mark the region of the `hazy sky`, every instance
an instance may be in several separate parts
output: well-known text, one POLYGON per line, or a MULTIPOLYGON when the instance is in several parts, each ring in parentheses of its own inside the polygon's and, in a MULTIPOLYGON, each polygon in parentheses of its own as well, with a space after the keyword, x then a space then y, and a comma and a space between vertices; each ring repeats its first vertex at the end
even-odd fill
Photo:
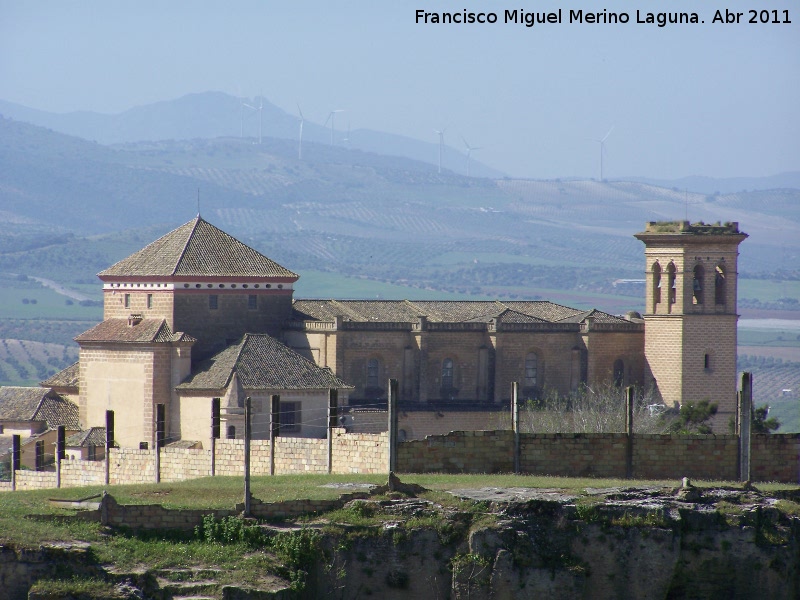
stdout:
POLYGON ((473 156, 512 175, 541 178, 598 177, 599 140, 614 126, 606 142, 605 177, 642 176, 669 178, 698 174, 719 177, 769 175, 800 168, 800 5, 794 0, 607 0, 470 0, 304 1, 232 0, 226 1, 0 0, 0 98, 48 111, 90 110, 109 113, 189 93, 216 90, 254 98, 259 92, 291 113, 299 101, 307 118, 321 123, 331 109, 345 109, 352 129, 367 127, 436 142, 433 130, 447 126, 446 143, 463 151, 462 135, 477 150, 473 156), (466 10, 498 13, 498 24, 426 25, 415 23, 415 10, 460 12, 466 10), (636 23, 637 12, 696 11, 706 23, 659 26, 636 23), (503 24, 504 10, 553 11, 561 8, 562 24, 503 24), (569 24, 569 11, 580 10, 628 12, 629 24, 569 24), (782 21, 786 9, 792 24, 748 24, 748 8, 775 9, 782 21), (742 12, 742 24, 711 24, 716 10, 742 12))

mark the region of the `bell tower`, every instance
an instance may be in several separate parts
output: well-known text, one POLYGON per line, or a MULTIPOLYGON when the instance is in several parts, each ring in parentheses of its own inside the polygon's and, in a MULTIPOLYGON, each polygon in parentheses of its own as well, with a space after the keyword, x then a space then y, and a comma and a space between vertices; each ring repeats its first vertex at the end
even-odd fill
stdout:
POLYGON ((738 246, 748 235, 739 231, 737 222, 712 225, 677 222, 649 222, 643 232, 634 235, 645 244, 646 269, 645 354, 647 366, 646 381, 653 386, 663 402, 670 407, 687 402, 709 401, 718 405, 718 412, 713 425, 715 432, 726 432, 729 420, 736 410, 737 309, 737 268, 738 246))

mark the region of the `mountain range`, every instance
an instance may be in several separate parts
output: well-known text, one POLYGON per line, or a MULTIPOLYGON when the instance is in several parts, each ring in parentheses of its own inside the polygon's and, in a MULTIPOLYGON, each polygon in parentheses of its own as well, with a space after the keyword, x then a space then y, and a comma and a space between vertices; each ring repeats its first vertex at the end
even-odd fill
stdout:
POLYGON ((613 281, 641 278, 642 248, 632 236, 648 221, 682 219, 706 222, 736 220, 749 235, 740 263, 742 272, 761 277, 780 271, 796 272, 800 226, 800 190, 789 188, 728 193, 703 193, 633 181, 550 180, 542 181, 469 177, 419 161, 308 141, 300 161, 295 140, 267 137, 259 144, 235 137, 118 143, 111 147, 4 117, 0 123, 0 272, 23 272, 64 282, 95 281, 94 273, 198 213, 293 270, 317 273, 327 283, 323 295, 357 296, 374 292, 373 288, 353 287, 352 281, 371 281, 399 287, 377 292, 407 295, 417 288, 431 293, 497 297, 560 296, 566 304, 591 304, 618 311, 642 299, 616 298, 620 292, 613 281), (347 279, 349 285, 334 291, 325 273, 347 279))

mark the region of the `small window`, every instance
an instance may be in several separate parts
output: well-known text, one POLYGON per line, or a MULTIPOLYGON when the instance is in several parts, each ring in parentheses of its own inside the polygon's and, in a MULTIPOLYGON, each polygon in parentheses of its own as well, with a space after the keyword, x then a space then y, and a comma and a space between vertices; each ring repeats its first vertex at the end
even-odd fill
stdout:
POLYGON ((146 306, 149 310, 150 309, 153 307, 153 294, 147 294, 147 297, 146 306))
POLYGON ((90 460, 96 460, 97 458, 97 449, 96 451, 97 446, 95 445, 89 445, 87 448, 87 459, 90 460))
POLYGON ((454 364, 452 358, 446 358, 442 363, 441 384, 442 388, 447 389, 453 388, 454 378, 454 364))
POLYGON ((279 422, 281 434, 285 433, 300 432, 301 428, 301 403, 297 402, 281 402, 280 405, 279 422))
POLYGON ((715 305, 726 305, 726 276, 724 268, 722 265, 717 265, 715 269, 715 305))
POLYGON ((249 295, 248 296, 248 309, 251 310, 255 310, 258 308, 257 295, 253 294, 249 295))
POLYGON ((35 444, 35 470, 38 471, 43 470, 44 467, 45 453, 44 441, 37 441, 35 444))
POLYGON ((706 370, 710 370, 710 356, 707 352, 704 356, 704 369, 706 370))
POLYGON ((524 386, 526 388, 531 388, 536 387, 537 383, 538 369, 538 356, 532 352, 527 354, 525 361, 524 386))
POLYGON ((143 441, 139 443, 139 449, 142 450, 148 450, 149 446, 149 443, 145 441, 143 441))
POLYGON ((668 281, 669 287, 668 292, 669 296, 668 300, 670 304, 676 303, 677 296, 676 285, 677 278, 676 277, 676 268, 674 264, 670 263, 667 269, 668 273, 668 281))
POLYGON ((703 286, 704 270, 702 265, 699 264, 694 267, 693 274, 693 303, 696 305, 703 305, 703 286))
POLYGON ((130 308, 130 304, 131 298, 129 293, 125 293, 127 294, 124 294, 124 307, 126 308, 130 308))
POLYGON ((217 310, 218 308, 218 295, 214 294, 210 295, 209 296, 209 309, 212 310, 217 310))
POLYGON ((227 433, 227 439, 235 439, 236 437, 236 430, 235 426, 231 425, 227 427, 226 435, 227 433))
POLYGON ((613 380, 614 386, 619 387, 623 387, 625 380, 625 369, 624 362, 622 359, 618 359, 614 362, 613 369, 613 380))
MULTIPOLYGON (((658 262, 653 265, 653 299, 654 305, 661 303, 661 268, 658 262)), ((655 306, 653 309, 655 313, 655 306)))
POLYGON ((379 387, 380 371, 380 362, 376 357, 368 360, 367 364, 366 379, 366 388, 371 389, 375 389, 379 387))
POLYGON ((0 433, 1 435, 4 431, 3 425, 1 423, 0 425, 0 433))

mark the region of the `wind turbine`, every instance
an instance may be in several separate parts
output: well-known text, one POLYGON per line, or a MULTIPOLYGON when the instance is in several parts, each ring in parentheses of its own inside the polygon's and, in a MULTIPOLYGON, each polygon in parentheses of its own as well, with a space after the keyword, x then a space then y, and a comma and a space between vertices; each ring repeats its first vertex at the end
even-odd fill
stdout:
POLYGON ((303 133, 304 117, 301 109, 299 103, 297 103, 297 106, 300 117, 299 122, 299 136, 298 155, 298 159, 302 161, 302 139, 303 133))
POLYGON ((439 141, 438 164, 438 173, 442 173, 442 154, 444 142, 444 134, 447 128, 446 126, 440 130, 433 129, 434 131, 439 137, 439 141))
POLYGON ((474 147, 470 146, 464 137, 462 135, 462 139, 467 149, 467 157, 468 177, 471 177, 471 151, 482 149, 481 147, 474 147))
POLYGON ((335 117, 335 114, 338 113, 345 112, 344 109, 337 109, 330 112, 327 119, 323 125, 324 128, 330 120, 331 124, 331 140, 330 145, 333 146, 334 144, 335 117))
POLYGON ((599 158, 600 172, 600 182, 603 182, 603 161, 604 143, 613 131, 616 126, 612 126, 612 127, 602 139, 596 139, 592 140, 599 143, 599 148, 600 154, 599 158))
POLYGON ((244 106, 258 112, 259 116, 259 146, 262 142, 262 136, 263 114, 263 93, 259 98, 259 103, 258 107, 243 103, 243 107, 244 106))
POLYGON ((349 148, 350 138, 349 140, 350 130, 350 121, 348 120, 347 132, 346 137, 342 140, 345 146, 349 148))

